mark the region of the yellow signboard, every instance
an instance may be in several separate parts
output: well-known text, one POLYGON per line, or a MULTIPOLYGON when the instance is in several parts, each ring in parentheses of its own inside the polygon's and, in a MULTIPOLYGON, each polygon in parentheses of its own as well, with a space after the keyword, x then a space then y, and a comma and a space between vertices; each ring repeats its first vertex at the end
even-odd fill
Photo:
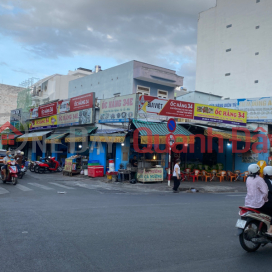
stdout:
POLYGON ((57 115, 52 115, 54 116, 51 116, 39 119, 32 120, 29 125, 29 129, 32 130, 40 129, 55 128, 57 127, 57 115))
POLYGON ((90 141, 101 142, 120 143, 123 143, 125 140, 125 136, 90 136, 90 141))
POLYGON ((247 112, 243 111, 225 108, 218 107, 201 104, 195 104, 194 113, 194 120, 199 120, 203 121, 216 122, 230 124, 235 125, 246 126, 247 118, 247 112))

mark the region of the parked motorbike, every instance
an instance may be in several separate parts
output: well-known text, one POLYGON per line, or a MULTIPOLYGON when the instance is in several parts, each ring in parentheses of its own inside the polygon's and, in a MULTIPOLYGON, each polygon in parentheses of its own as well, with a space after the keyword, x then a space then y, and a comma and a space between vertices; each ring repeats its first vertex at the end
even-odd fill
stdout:
POLYGON ((238 232, 240 243, 243 249, 249 252, 254 252, 259 249, 260 246, 264 246, 272 242, 272 238, 265 234, 270 227, 271 217, 256 210, 251 208, 245 207, 240 207, 239 206, 240 210, 239 214, 242 218, 237 220, 236 227, 238 228, 238 232))
POLYGON ((13 158, 11 161, 7 163, 7 169, 8 169, 6 174, 6 178, 4 181, 4 175, 3 168, 5 167, 1 167, 1 178, 3 182, 4 183, 8 182, 12 182, 13 185, 16 185, 18 180, 18 170, 15 164, 15 160, 13 158))
POLYGON ((29 169, 31 172, 35 172, 35 166, 41 162, 37 161, 30 161, 29 164, 29 169))
POLYGON ((41 163, 35 166, 35 172, 38 171, 38 173, 42 174, 43 173, 46 171, 55 172, 61 172, 62 170, 62 168, 57 160, 55 160, 55 157, 47 157, 49 158, 44 158, 47 160, 43 163, 41 163))

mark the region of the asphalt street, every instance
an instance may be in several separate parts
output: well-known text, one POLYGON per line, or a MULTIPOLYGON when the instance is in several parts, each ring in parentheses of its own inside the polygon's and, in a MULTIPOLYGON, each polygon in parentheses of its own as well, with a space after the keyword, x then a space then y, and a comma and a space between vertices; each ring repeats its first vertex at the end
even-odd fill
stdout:
POLYGON ((0 262, 1 272, 37 272, 74 271, 129 272, 216 271, 269 271, 271 263, 272 246, 268 245, 255 253, 246 253, 240 246, 236 233, 235 224, 238 218, 238 206, 244 203, 245 193, 203 194, 205 193, 194 194, 163 192, 149 192, 131 189, 117 189, 109 184, 101 183, 74 177, 64 177, 60 174, 34 174, 27 172, 26 176, 15 186, 8 184, 0 184, 0 262))

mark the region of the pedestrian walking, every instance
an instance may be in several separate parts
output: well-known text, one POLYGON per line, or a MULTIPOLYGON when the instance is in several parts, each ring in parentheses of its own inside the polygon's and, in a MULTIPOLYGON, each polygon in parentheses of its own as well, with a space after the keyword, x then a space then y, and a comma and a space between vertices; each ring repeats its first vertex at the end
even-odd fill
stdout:
POLYGON ((175 164, 173 174, 174 184, 173 191, 174 193, 178 193, 179 191, 180 181, 181 177, 180 172, 180 166, 179 166, 181 162, 181 160, 179 159, 177 159, 175 164))

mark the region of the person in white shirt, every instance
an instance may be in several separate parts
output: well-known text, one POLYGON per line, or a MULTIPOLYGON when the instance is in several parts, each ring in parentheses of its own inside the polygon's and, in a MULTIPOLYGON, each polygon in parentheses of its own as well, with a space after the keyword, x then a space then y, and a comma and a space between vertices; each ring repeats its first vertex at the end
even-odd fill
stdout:
POLYGON ((181 162, 179 158, 178 160, 177 158, 176 163, 174 167, 173 175, 174 183, 173 191, 174 193, 178 193, 179 192, 178 188, 179 190, 181 176, 180 173, 180 166, 179 166, 181 162))

